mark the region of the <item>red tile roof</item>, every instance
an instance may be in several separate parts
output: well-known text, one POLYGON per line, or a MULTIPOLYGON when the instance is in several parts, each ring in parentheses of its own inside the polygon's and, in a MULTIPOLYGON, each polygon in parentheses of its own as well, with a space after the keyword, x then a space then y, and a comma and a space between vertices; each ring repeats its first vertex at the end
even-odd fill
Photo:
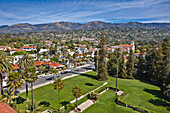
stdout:
POLYGON ((17 65, 19 64, 15 64, 14 66, 13 64, 13 70, 19 69, 21 68, 17 65))
POLYGON ((45 41, 45 43, 52 43, 52 41, 45 41))
POLYGON ((0 102, 0 113, 18 113, 18 112, 14 110, 14 109, 4 102, 0 102))
POLYGON ((135 45, 118 45, 121 47, 133 47, 135 45))
POLYGON ((35 61, 35 66, 43 65, 43 63, 39 61, 35 61))
POLYGON ((27 46, 23 46, 20 48, 37 48, 35 47, 31 47, 27 46))
POLYGON ((25 51, 22 49, 10 49, 10 51, 25 51))
POLYGON ((49 65, 50 63, 50 67, 60 67, 64 65, 54 62, 50 62, 49 65))

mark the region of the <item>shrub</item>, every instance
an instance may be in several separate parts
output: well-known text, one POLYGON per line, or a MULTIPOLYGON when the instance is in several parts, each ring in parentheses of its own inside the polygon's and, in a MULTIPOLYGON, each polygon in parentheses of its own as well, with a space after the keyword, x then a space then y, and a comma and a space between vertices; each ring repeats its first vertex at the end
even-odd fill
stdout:
POLYGON ((76 104, 72 103, 68 104, 67 104, 65 108, 65 110, 69 110, 70 111, 76 108, 76 104))
POLYGON ((92 92, 87 95, 89 99, 96 101, 97 101, 98 97, 99 99, 99 94, 92 92))

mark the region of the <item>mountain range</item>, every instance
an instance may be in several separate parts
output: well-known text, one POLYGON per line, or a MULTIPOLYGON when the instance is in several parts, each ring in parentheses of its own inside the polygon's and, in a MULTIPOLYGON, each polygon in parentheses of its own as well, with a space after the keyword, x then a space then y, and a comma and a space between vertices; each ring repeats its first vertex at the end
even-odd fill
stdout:
POLYGON ((19 24, 15 24, 10 26, 6 25, 0 26, 0 33, 19 33, 32 32, 36 32, 53 31, 64 31, 69 30, 84 29, 90 29, 107 28, 115 27, 126 28, 140 28, 157 29, 170 29, 170 23, 143 23, 137 22, 119 23, 108 23, 100 21, 92 21, 84 24, 80 23, 65 22, 61 21, 63 22, 58 22, 43 24, 37 24, 33 25, 28 23, 19 24))

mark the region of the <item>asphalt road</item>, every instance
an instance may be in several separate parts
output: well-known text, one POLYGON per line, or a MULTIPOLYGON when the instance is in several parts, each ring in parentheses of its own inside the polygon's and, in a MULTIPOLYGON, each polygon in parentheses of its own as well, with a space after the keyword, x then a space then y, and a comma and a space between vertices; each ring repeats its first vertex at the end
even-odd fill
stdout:
MULTIPOLYGON (((88 70, 93 70, 94 66, 92 62, 90 62, 89 61, 88 66, 84 66, 79 68, 78 66, 78 68, 74 68, 71 72, 67 73, 61 73, 63 74, 60 73, 56 75, 51 75, 55 77, 53 78, 59 78, 57 77, 61 78, 68 77, 68 76, 72 76, 74 74, 79 74, 80 72, 84 72, 88 70)), ((39 78, 36 80, 37 81, 33 83, 33 86, 37 86, 37 85, 45 83, 44 84, 47 82, 51 81, 52 80, 47 80, 52 76, 48 76, 48 77, 39 78)), ((18 89, 18 91, 25 89, 25 82, 23 86, 21 87, 23 88, 18 89)), ((30 88, 30 84, 28 84, 29 89, 30 88)), ((18 93, 20 92, 15 92, 18 93)))

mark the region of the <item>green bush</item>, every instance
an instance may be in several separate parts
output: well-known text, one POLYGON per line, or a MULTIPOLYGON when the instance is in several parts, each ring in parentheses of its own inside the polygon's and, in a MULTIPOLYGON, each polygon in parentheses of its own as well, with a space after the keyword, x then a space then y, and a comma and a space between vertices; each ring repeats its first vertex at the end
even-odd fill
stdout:
POLYGON ((97 101, 98 97, 99 99, 99 94, 92 92, 87 95, 88 99, 90 99, 96 101, 97 101))
POLYGON ((70 111, 76 108, 76 104, 72 103, 68 104, 67 104, 65 108, 65 110, 69 111, 68 110, 70 111))

